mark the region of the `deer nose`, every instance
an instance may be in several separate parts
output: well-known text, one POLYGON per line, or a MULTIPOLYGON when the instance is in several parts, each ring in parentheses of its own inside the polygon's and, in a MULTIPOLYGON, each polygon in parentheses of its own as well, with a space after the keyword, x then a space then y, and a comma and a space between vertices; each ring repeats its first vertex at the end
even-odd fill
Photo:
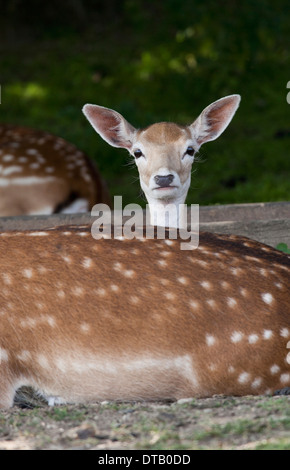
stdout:
POLYGON ((154 179, 157 185, 161 187, 165 187, 169 186, 172 182, 174 178, 174 175, 170 174, 164 176, 158 175, 155 176, 154 179))

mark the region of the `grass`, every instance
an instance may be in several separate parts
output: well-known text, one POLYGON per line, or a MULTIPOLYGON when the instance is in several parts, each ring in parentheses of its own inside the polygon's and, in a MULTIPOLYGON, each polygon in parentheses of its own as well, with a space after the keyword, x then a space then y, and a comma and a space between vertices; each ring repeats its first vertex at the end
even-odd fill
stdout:
POLYGON ((206 399, 196 399, 186 403, 110 403, 74 406, 42 407, 23 410, 15 408, 0 413, 0 449, 5 448, 11 444, 13 448, 26 447, 34 449, 122 449, 165 450, 216 449, 274 449, 289 450, 290 443, 289 436, 290 426, 289 397, 225 397, 217 396, 206 399))
POLYGON ((283 243, 280 243, 275 247, 279 250, 288 254, 290 254, 290 248, 288 248, 287 244, 283 243))
POLYGON ((56 15, 57 23, 45 22, 45 15, 33 23, 33 16, 28 25, 18 24, 19 36, 9 34, 0 41, 2 99, 0 109, 0 121, 22 124, 44 129, 68 139, 87 152, 96 162, 109 184, 111 195, 123 194, 123 204, 134 202, 145 205, 140 193, 137 170, 127 164, 131 160, 126 151, 111 148, 96 135, 81 113, 82 106, 88 101, 113 108, 122 113, 134 126, 141 127, 162 120, 191 123, 208 103, 228 94, 240 93, 242 97, 241 105, 230 126, 218 140, 202 147, 193 175, 187 202, 204 204, 258 202, 289 200, 290 187, 289 136, 289 105, 286 101, 290 54, 287 44, 290 19, 284 12, 288 4, 283 0, 274 3, 269 0, 260 0, 249 7, 245 1, 242 6, 225 0, 222 8, 212 0, 206 2, 185 0, 182 4, 174 0, 162 2, 122 1, 114 15, 101 8, 102 14, 92 9, 85 27, 75 29, 56 15))

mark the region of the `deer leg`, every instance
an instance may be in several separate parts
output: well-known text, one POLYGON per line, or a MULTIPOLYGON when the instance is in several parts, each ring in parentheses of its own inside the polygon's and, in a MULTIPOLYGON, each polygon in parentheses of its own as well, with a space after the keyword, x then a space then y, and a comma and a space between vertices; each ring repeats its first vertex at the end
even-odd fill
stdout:
POLYGON ((285 387, 285 388, 278 390, 277 389, 274 393, 274 396, 281 395, 279 396, 286 395, 290 395, 290 387, 285 387))

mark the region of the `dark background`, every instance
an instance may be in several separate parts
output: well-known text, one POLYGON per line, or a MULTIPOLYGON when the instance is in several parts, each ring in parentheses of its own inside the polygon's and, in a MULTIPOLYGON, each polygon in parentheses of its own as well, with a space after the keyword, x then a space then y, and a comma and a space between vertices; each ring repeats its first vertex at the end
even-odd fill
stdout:
POLYGON ((44 2, 33 0, 1 0, 0 5, 0 76, 1 92, 0 121, 31 126, 49 131, 68 139, 94 158, 108 182, 112 194, 123 195, 123 203, 135 202, 143 204, 144 200, 140 193, 137 170, 130 164, 131 158, 126 151, 109 147, 94 131, 81 113, 82 106, 88 102, 112 108, 123 114, 135 127, 142 127, 157 121, 175 121, 181 124, 190 124, 209 103, 228 94, 237 93, 242 95, 241 105, 230 126, 219 139, 202 147, 194 171, 187 203, 214 204, 290 200, 290 105, 286 100, 290 78, 290 27, 289 0, 260 0, 254 1, 220 0, 169 0, 165 1, 147 0, 68 0, 44 2))

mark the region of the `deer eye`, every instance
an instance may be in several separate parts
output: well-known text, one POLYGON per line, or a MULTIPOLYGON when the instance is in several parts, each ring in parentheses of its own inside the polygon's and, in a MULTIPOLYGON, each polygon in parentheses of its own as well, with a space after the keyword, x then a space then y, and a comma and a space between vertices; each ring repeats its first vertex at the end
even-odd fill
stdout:
POLYGON ((186 151, 185 154, 185 155, 194 156, 195 152, 194 148, 191 146, 189 146, 186 151))
POLYGON ((134 152, 134 155, 136 159, 141 158, 139 157, 143 156, 143 154, 141 150, 140 149, 136 149, 134 152))

